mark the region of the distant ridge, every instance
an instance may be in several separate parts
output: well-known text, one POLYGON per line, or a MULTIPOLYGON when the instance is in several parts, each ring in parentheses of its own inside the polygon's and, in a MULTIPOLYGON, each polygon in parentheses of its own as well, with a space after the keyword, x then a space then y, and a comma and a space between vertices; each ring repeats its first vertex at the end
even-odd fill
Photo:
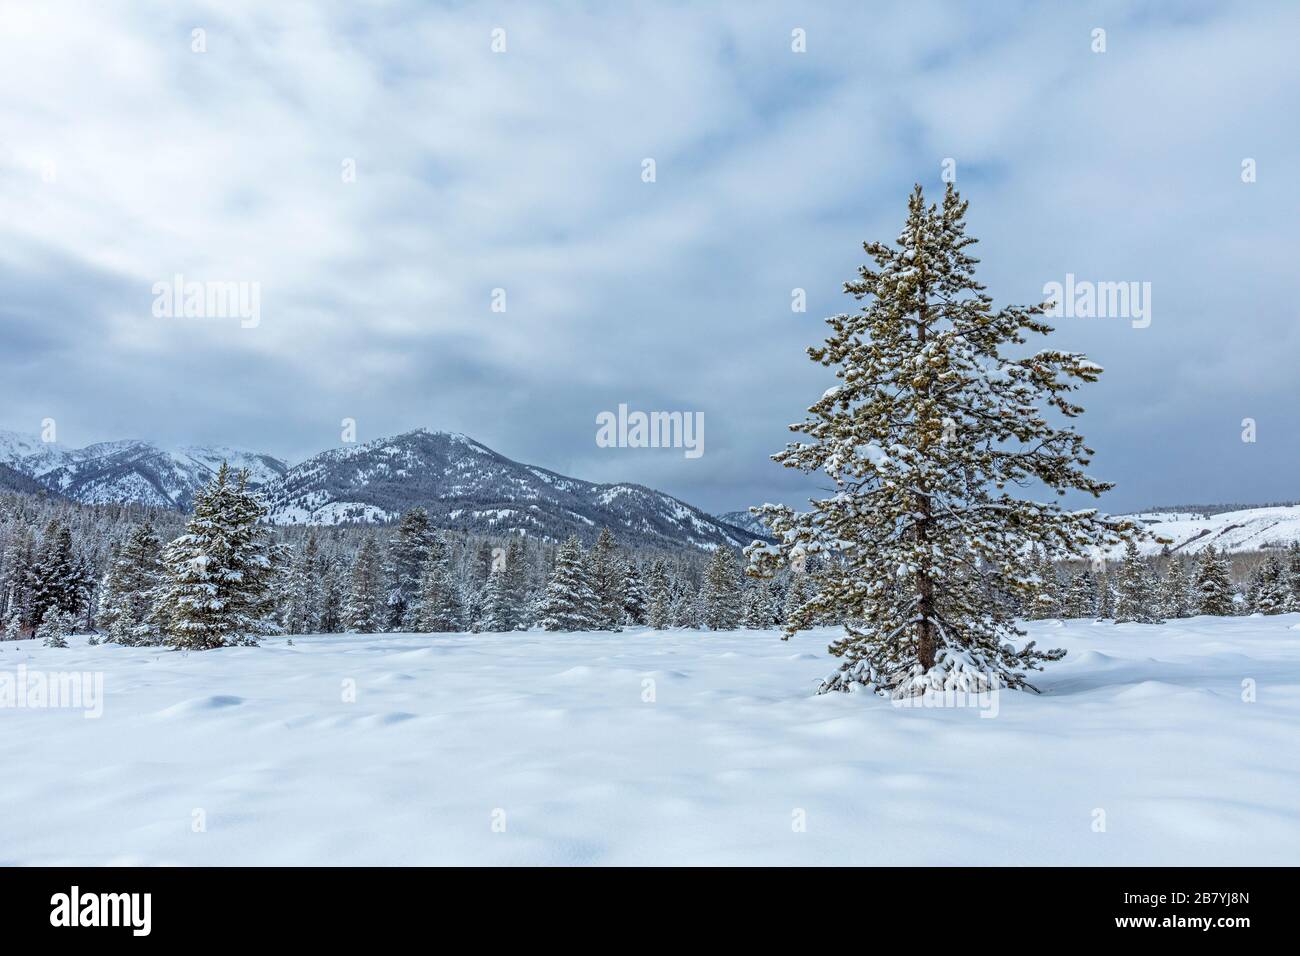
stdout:
POLYGON ((348 444, 322 452, 293 467, 268 454, 220 446, 193 446, 169 450, 139 439, 105 442, 74 449, 19 433, 0 431, 0 462, 12 476, 0 475, 0 488, 19 483, 24 491, 47 491, 87 504, 128 503, 188 511, 196 491, 209 481, 223 460, 236 468, 248 468, 269 509, 268 521, 279 524, 327 525, 390 522, 412 506, 425 506, 437 527, 504 535, 523 534, 560 540, 573 533, 588 541, 607 525, 624 543, 668 547, 743 547, 753 540, 752 533, 659 491, 631 483, 596 484, 511 460, 465 435, 419 429, 361 444, 348 444))
POLYGON ((516 462, 463 434, 417 429, 403 434, 325 451, 292 468, 263 489, 272 523, 321 525, 391 521, 412 506, 423 506, 437 526, 500 535, 526 534, 559 540, 575 533, 582 539, 593 539, 602 527, 609 527, 623 542, 662 546, 741 547, 751 542, 748 533, 662 492, 632 483, 599 484, 568 477, 541 467, 516 462))
POLYGON ((269 455, 221 446, 190 446, 169 450, 145 441, 131 439, 97 443, 81 448, 72 448, 20 433, 0 431, 0 463, 35 480, 41 487, 76 501, 90 504, 127 503, 187 510, 197 489, 207 483, 224 460, 234 467, 249 469, 253 484, 260 486, 287 471, 287 464, 269 455))
POLYGON ((1300 500, 1278 502, 1258 504, 1242 503, 1220 504, 1207 505, 1205 504, 1166 506, 1148 508, 1142 513, 1153 514, 1178 513, 1195 513, 1207 515, 1215 515, 1228 512, 1254 510, 1266 508, 1277 508, 1300 507, 1300 500))

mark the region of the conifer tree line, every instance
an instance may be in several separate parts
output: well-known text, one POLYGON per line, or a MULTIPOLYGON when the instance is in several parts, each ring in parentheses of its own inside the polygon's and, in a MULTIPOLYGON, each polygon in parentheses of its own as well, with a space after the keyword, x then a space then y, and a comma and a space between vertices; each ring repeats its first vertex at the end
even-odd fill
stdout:
POLYGON ((519 630, 614 631, 633 626, 722 630, 779 627, 816 592, 810 576, 787 574, 768 581, 746 577, 738 552, 631 548, 620 545, 606 528, 587 544, 575 538, 562 542, 519 536, 496 538, 434 528, 424 508, 413 508, 390 526, 282 527, 261 524, 262 507, 243 476, 224 469, 199 493, 190 516, 162 509, 76 504, 16 493, 0 495, 0 636, 8 640, 35 637, 59 647, 70 634, 90 634, 92 641, 198 650, 253 642, 272 634, 495 632, 519 630))
POLYGON ((1015 614, 1029 620, 1057 618, 1089 618, 1152 624, 1199 615, 1227 616, 1259 613, 1269 615, 1300 611, 1300 542, 1294 542, 1287 548, 1233 556, 1209 546, 1194 555, 1184 556, 1167 552, 1144 557, 1130 544, 1121 560, 1097 565, 1079 562, 1049 562, 1041 552, 1033 559, 1041 584, 1031 600, 1017 603, 1014 598, 1006 598, 1015 614))
MULTIPOLYGON (((806 571, 787 569, 771 578, 745 576, 740 556, 727 549, 673 552, 626 548, 605 528, 590 545, 573 538, 559 543, 524 537, 495 538, 433 529, 423 509, 413 509, 391 526, 284 528, 259 525, 256 500, 230 473, 198 497, 193 516, 135 506, 77 504, 21 494, 0 495, 0 639, 36 638, 59 647, 71 633, 121 645, 154 645, 196 649, 255 641, 268 634, 496 632, 534 628, 553 631, 617 630, 634 626, 712 630, 842 624, 818 599, 834 562, 826 555, 809 558, 806 571), (202 606, 214 594, 229 603, 230 613, 215 617, 202 606), (208 553, 227 554, 219 568, 208 565, 208 553)), ((1007 614, 1024 619, 1083 618, 1152 622, 1198 615, 1300 612, 1300 542, 1286 549, 1231 556, 1208 547, 1192 557, 1166 553, 1142 558, 1131 547, 1124 559, 1095 569, 1085 562, 1050 562, 1042 550, 1028 556, 1028 572, 1043 583, 1029 596, 1014 592, 988 594, 1007 614)))

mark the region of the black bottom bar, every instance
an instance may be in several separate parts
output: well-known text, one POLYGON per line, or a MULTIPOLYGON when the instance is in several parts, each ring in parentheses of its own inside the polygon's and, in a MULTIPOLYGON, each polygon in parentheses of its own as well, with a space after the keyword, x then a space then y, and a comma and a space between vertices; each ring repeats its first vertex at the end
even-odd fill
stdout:
POLYGON ((540 944, 547 937, 585 937, 596 928, 623 926, 633 937, 681 928, 688 923, 714 927, 733 940, 785 931, 863 938, 870 927, 916 928, 916 943, 1047 934, 1072 941, 1097 937, 1180 938, 1196 935, 1228 944, 1254 929, 1286 930, 1290 922, 1281 914, 1295 875, 1290 869, 1133 868, 1077 869, 1024 868, 731 870, 726 875, 693 870, 569 870, 242 868, 147 869, 13 868, 0 870, 0 909, 6 941, 14 946, 27 939, 54 942, 76 933, 77 941, 200 941, 205 945, 281 938, 332 945, 430 929, 451 941, 459 931, 495 941, 518 933, 540 944))

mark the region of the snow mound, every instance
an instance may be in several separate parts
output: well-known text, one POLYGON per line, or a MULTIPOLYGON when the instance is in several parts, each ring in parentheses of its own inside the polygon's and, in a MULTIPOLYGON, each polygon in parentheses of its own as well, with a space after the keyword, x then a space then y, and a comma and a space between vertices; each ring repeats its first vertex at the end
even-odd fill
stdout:
POLYGON ((180 702, 157 712, 158 716, 169 717, 179 717, 221 710, 242 705, 246 699, 233 695, 212 695, 214 696, 198 697, 180 702))

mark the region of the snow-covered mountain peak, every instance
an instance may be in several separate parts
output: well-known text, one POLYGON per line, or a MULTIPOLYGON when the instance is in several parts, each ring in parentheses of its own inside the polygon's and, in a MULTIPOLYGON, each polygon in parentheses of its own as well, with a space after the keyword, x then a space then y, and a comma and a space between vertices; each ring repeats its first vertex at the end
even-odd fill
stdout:
POLYGON ((631 483, 595 484, 513 461, 464 434, 421 429, 321 453, 291 469, 264 489, 271 521, 283 524, 332 524, 344 521, 390 521, 412 506, 424 506, 438 526, 489 533, 534 535, 559 539, 575 532, 586 539, 606 525, 626 539, 663 545, 740 546, 750 542, 746 534, 666 494, 631 483))

